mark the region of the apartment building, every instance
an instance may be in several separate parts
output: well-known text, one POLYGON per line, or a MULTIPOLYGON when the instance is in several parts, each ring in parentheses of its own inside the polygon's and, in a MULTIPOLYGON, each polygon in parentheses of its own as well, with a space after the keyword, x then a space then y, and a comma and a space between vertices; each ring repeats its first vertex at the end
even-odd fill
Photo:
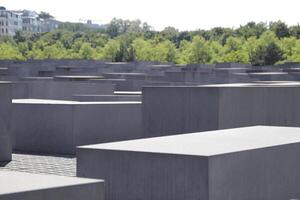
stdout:
POLYGON ((14 36, 17 31, 21 31, 23 27, 22 28, 23 23, 22 21, 22 17, 20 14, 9 11, 4 8, 6 7, 0 7, 0 36, 14 36))
POLYGON ((38 33, 42 33, 42 22, 38 17, 38 13, 34 11, 32 11, 24 10, 22 14, 23 30, 25 32, 38 33))
POLYGON ((38 13, 34 11, 26 10, 20 10, 12 11, 0 6, 0 36, 14 36, 17 31, 21 31, 29 33, 38 33, 49 32, 58 27, 61 22, 51 18, 47 19, 40 19, 38 13))

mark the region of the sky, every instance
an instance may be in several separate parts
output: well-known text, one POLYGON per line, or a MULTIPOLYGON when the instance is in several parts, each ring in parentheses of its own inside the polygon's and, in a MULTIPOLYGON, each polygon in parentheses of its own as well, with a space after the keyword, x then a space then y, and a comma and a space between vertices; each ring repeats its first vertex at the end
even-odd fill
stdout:
POLYGON ((132 20, 139 19, 143 22, 146 22, 157 30, 161 30, 165 27, 172 26, 182 31, 186 30, 207 29, 220 26, 223 27, 236 28, 250 21, 261 22, 265 22, 281 20, 285 22, 289 25, 296 25, 300 20, 300 0, 209 0, 0 0, 0 6, 3 6, 10 10, 19 9, 25 9, 39 11, 44 11, 48 12, 59 20, 64 21, 78 22, 80 20, 85 20, 90 19, 99 24, 109 23, 113 17, 132 20))

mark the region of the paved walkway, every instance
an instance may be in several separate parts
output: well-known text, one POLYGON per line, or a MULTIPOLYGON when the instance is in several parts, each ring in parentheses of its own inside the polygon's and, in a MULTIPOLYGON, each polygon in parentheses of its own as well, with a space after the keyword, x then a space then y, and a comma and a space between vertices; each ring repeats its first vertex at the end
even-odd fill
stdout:
POLYGON ((25 172, 37 174, 51 174, 65 176, 76 176, 76 157, 64 156, 41 155, 35 155, 18 153, 12 155, 12 161, 8 163, 6 163, 0 162, 0 170, 11 171, 25 172))

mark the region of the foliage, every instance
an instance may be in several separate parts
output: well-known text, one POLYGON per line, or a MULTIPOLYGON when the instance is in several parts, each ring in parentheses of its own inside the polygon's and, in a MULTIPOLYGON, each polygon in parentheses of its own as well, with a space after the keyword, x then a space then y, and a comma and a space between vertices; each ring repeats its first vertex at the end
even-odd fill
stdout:
MULTIPOLYGON (((29 59, 102 59, 115 62, 130 61, 148 61, 171 62, 182 64, 213 63, 224 62, 233 62, 250 63, 256 65, 271 65, 284 62, 300 62, 300 26, 298 25, 288 27, 285 23, 280 21, 267 23, 260 23, 250 22, 236 29, 217 27, 210 30, 180 31, 173 27, 167 27, 161 31, 156 31, 146 23, 143 23, 139 20, 125 20, 114 18, 110 23, 104 26, 104 28, 95 30, 81 23, 62 23, 59 28, 49 33, 37 34, 31 34, 22 32, 18 32, 12 37, 0 37, 0 59, 24 60, 29 59)), ((40 18, 52 18, 51 14, 40 12, 40 18)))

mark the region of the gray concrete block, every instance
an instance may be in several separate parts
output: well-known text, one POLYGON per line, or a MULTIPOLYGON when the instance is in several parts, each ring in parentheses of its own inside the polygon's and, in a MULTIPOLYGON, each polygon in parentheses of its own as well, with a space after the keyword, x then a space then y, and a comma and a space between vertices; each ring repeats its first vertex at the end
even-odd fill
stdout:
POLYGON ((300 198, 300 174, 299 167, 300 139, 299 128, 257 126, 244 128, 222 130, 154 138, 102 144, 78 147, 77 152, 77 176, 84 177, 105 179, 106 185, 105 199, 110 200, 130 200, 134 199, 149 200, 251 200, 271 200, 294 199, 300 198))
POLYGON ((257 79, 261 81, 283 81, 292 80, 292 78, 288 73, 284 72, 261 72, 259 73, 249 73, 248 76, 253 79, 257 79))
POLYGON ((44 99, 67 100, 72 100, 72 96, 75 94, 113 94, 115 87, 113 84, 107 83, 91 83, 84 81, 75 81, 77 82, 69 81, 44 81, 36 81, 16 82, 13 86, 13 99, 22 99, 26 98, 33 99, 44 99))
POLYGON ((104 181, 100 180, 84 179, 80 178, 76 178, 48 175, 41 175, 31 174, 16 172, 0 172, 0 200, 64 200, 68 199, 77 200, 104 200, 104 181))
POLYGON ((63 101, 49 101, 43 100, 39 101, 29 100, 13 100, 13 111, 12 130, 14 151, 15 150, 27 152, 48 153, 64 153, 69 154, 72 152, 75 145, 74 141, 73 126, 73 105, 63 101))
POLYGON ((216 85, 192 87, 147 87, 143 88, 142 104, 143 110, 143 132, 145 137, 149 137, 211 130, 257 125, 295 126, 300 126, 300 107, 297 105, 300 100, 300 87, 292 84, 270 84, 266 85, 242 84, 226 84, 222 85, 216 85))
POLYGON ((93 101, 141 101, 141 95, 73 95, 73 100, 78 101, 86 101, 84 102, 93 101))
POLYGON ((13 100, 13 121, 14 149, 20 151, 44 153, 75 154, 75 147, 79 145, 91 144, 130 139, 141 138, 142 127, 141 108, 141 102, 84 102, 66 101, 44 100, 23 100, 13 100))
POLYGON ((11 133, 11 113, 12 109, 11 96, 11 84, 8 82, 0 82, 0 161, 10 161, 11 159, 12 150, 11 133))

